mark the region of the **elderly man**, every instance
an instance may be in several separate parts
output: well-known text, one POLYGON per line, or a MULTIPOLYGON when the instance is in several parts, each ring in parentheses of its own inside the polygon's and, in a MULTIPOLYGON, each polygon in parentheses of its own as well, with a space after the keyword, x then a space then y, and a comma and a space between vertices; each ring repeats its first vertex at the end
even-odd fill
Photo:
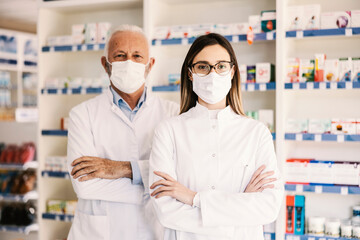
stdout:
POLYGON ((161 120, 178 114, 180 108, 177 104, 155 97, 146 91, 145 80, 154 65, 155 59, 149 57, 149 47, 147 39, 141 29, 135 26, 124 25, 114 30, 105 46, 105 55, 101 59, 102 64, 110 79, 110 87, 106 92, 71 109, 68 139, 68 168, 71 175, 74 189, 78 197, 78 205, 73 224, 69 234, 69 240, 89 240, 112 239, 116 240, 155 239, 155 230, 151 223, 156 222, 149 215, 152 211, 145 211, 149 197, 143 183, 147 186, 148 174, 148 161, 154 129, 161 120))

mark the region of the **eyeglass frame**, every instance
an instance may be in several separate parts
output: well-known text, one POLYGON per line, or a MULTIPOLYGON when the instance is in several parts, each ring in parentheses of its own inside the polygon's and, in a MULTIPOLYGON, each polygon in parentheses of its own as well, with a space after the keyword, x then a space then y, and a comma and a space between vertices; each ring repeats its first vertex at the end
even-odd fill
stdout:
MULTIPOLYGON (((216 70, 216 65, 218 65, 220 63, 228 63, 230 64, 230 68, 229 73, 231 70, 231 69, 235 64, 233 62, 229 61, 219 61, 219 62, 213 65, 204 62, 204 64, 206 64, 210 66, 210 70, 209 71, 206 75, 202 76, 199 77, 203 77, 206 76, 210 74, 213 68, 214 68, 214 69, 216 73, 221 75, 221 73, 218 73, 216 70)), ((203 62, 204 61, 199 61, 197 62, 192 64, 188 66, 189 69, 192 74, 192 69, 196 64, 203 62)), ((199 76, 196 72, 195 74, 199 76)), ((225 73, 224 75, 226 75, 225 73)))

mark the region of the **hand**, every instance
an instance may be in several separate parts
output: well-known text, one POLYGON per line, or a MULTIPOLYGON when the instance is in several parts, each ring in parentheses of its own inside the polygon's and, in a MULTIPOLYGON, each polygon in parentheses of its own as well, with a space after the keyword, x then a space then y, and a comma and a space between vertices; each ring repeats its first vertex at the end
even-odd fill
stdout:
POLYGON ((76 179, 79 178, 79 181, 85 181, 97 178, 110 179, 115 179, 127 177, 132 179, 132 173, 131 166, 130 162, 126 162, 116 161, 111 160, 97 157, 91 157, 85 156, 77 159, 73 161, 71 165, 73 168, 71 174, 75 180, 76 179))
POLYGON ((270 188, 274 188, 274 184, 265 185, 272 182, 273 182, 277 180, 276 178, 267 178, 269 177, 273 175, 274 175, 274 171, 267 172, 262 174, 263 170, 267 167, 264 165, 263 165, 255 171, 251 179, 244 192, 248 192, 246 193, 253 192, 261 192, 265 189, 270 188))
POLYGON ((151 196, 156 198, 160 198, 165 196, 169 196, 185 204, 187 204, 191 206, 193 205, 193 200, 196 194, 196 192, 194 192, 184 186, 178 182, 170 176, 168 174, 156 171, 154 171, 154 174, 163 178, 163 179, 158 181, 154 183, 150 186, 150 189, 156 189, 154 188, 159 187, 151 193, 151 196))

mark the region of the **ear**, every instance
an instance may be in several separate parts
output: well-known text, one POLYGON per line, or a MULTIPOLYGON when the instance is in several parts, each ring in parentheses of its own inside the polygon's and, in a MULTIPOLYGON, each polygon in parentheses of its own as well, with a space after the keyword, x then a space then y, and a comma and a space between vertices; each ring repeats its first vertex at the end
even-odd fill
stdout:
POLYGON ((232 68, 231 73, 231 79, 233 79, 235 72, 235 64, 232 68))
POLYGON ((109 76, 111 75, 110 67, 106 60, 106 58, 107 57, 103 56, 101 58, 101 63, 104 69, 109 76))
POLYGON ((192 73, 191 73, 189 69, 187 69, 188 76, 191 81, 193 81, 192 73))
POLYGON ((149 65, 148 70, 150 72, 155 63, 155 58, 151 57, 149 61, 149 65))

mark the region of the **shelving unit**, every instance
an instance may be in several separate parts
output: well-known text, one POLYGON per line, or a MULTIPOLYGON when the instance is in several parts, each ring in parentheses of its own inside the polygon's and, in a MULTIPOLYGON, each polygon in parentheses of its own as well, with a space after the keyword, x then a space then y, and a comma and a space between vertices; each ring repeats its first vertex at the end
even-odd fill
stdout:
POLYGON ((68 95, 75 94, 100 94, 105 91, 104 90, 103 88, 83 88, 79 87, 81 88, 63 88, 57 89, 53 88, 41 89, 41 94, 70 94, 68 95))
POLYGON ((46 178, 48 177, 59 178, 70 179, 70 176, 68 172, 64 172, 52 171, 42 171, 41 173, 42 177, 46 178))
POLYGON ((59 214, 43 213, 42 215, 42 219, 47 220, 52 220, 66 222, 72 222, 74 217, 73 215, 59 214))
POLYGON ((24 234, 28 235, 30 232, 35 232, 39 231, 39 225, 35 223, 28 226, 12 226, 0 225, 0 232, 13 232, 17 233, 24 234))
POLYGON ((286 33, 286 37, 289 38, 295 38, 318 37, 322 37, 327 36, 325 37, 334 36, 343 36, 350 37, 354 35, 360 35, 360 28, 341 28, 337 29, 325 29, 296 31, 287 31, 286 33))
POLYGON ((320 185, 316 185, 310 184, 312 185, 294 184, 286 184, 285 186, 285 190, 287 191, 299 193, 308 192, 321 194, 324 193, 328 193, 346 195, 352 194, 355 195, 359 195, 360 193, 360 188, 355 186, 334 186, 320 185))
POLYGON ((38 167, 38 162, 36 161, 32 161, 24 164, 0 164, 0 169, 13 170, 22 170, 33 169, 37 169, 38 167))
POLYGON ((39 193, 38 195, 37 191, 32 191, 22 195, 18 194, 14 194, 0 193, 0 201, 13 202, 26 202, 30 200, 37 200, 39 197, 39 193))
POLYGON ((319 236, 303 235, 296 235, 286 234, 285 239, 286 240, 354 240, 357 238, 339 238, 323 236, 319 236))
POLYGON ((320 134, 300 133, 285 133, 285 140, 307 141, 326 142, 324 141, 339 142, 345 142, 343 141, 350 142, 360 142, 360 135, 350 135, 346 134, 342 135, 332 134, 320 134))
POLYGON ((336 90, 341 89, 345 90, 354 89, 360 89, 360 82, 303 82, 301 83, 285 83, 285 89, 288 90, 310 90, 317 89, 321 90, 328 89, 332 89, 336 90))

